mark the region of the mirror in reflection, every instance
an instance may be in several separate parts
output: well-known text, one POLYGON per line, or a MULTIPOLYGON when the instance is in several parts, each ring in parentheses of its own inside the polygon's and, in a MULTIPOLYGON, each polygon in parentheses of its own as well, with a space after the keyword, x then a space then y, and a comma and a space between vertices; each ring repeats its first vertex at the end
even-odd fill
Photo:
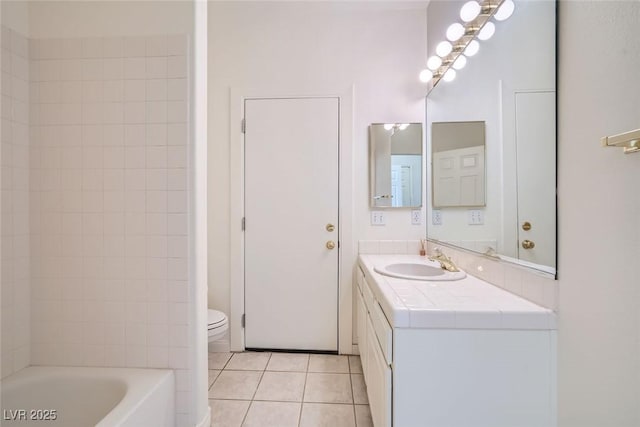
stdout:
POLYGON ((380 208, 399 208, 420 207, 422 203, 422 166, 423 162, 422 123, 389 123, 387 124, 372 124, 369 128, 370 141, 371 207, 380 208))
MULTIPOLYGON (((427 230, 428 239, 495 256, 552 274, 556 273, 556 52, 556 3, 552 1, 521 0, 516 2, 512 17, 496 25, 496 31, 492 38, 481 42, 478 54, 468 59, 466 67, 458 72, 453 82, 440 81, 427 95, 427 162, 433 169, 427 176, 427 190, 432 191, 426 217, 439 219, 430 221, 427 230), (443 160, 446 145, 462 138, 455 134, 462 131, 456 128, 460 122, 484 124, 484 141, 476 146, 483 146, 485 171, 476 178, 466 180, 458 170, 444 176, 442 170, 454 165, 454 159, 443 160), (484 181, 484 192, 480 183, 480 175, 484 181)), ((437 29, 444 34, 441 23, 457 19, 457 2, 430 2, 428 13, 428 28, 437 29)), ((467 159, 467 166, 475 162, 467 159)), ((443 37, 434 33, 432 37, 443 37)))

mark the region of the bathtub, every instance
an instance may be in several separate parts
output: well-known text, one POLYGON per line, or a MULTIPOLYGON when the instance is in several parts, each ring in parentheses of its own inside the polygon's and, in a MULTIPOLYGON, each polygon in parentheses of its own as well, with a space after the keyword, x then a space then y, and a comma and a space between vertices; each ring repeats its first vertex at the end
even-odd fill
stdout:
POLYGON ((174 397, 174 371, 155 369, 103 368, 68 367, 42 367, 32 366, 24 369, 2 380, 0 426, 5 427, 29 427, 33 426, 48 427, 86 427, 90 426, 103 427, 170 427, 175 425, 174 397))

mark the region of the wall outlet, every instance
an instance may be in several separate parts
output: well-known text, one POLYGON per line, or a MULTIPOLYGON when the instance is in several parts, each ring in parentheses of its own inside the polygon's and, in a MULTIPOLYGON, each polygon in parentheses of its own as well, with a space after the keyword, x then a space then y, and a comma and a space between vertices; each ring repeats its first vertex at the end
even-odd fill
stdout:
POLYGON ((380 226, 384 226, 385 224, 385 216, 383 211, 372 211, 371 214, 371 225, 380 226))
POLYGON ((471 225, 480 225, 484 224, 484 217, 483 212, 484 211, 475 209, 473 210, 468 210, 468 224, 471 225))
POLYGON ((433 210, 432 213, 432 225, 442 225, 442 214, 441 210, 433 210))
POLYGON ((411 221, 412 225, 421 225, 421 210, 412 210, 411 213, 411 221))

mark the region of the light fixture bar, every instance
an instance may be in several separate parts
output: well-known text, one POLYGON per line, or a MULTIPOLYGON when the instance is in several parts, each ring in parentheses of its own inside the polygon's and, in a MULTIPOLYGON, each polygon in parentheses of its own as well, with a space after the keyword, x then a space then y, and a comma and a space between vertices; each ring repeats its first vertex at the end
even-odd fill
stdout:
POLYGON ((499 8, 505 0, 485 0, 480 2, 481 12, 474 20, 464 23, 465 33, 459 40, 454 43, 451 53, 442 59, 442 65, 437 69, 433 71, 433 76, 429 90, 436 86, 438 82, 442 79, 445 73, 450 69, 457 58, 461 55, 472 40, 476 39, 477 35, 494 14, 499 10, 499 8))
POLYGON ((625 154, 629 154, 633 152, 640 152, 640 129, 635 130, 611 136, 601 138, 601 143, 603 147, 622 147, 625 154))

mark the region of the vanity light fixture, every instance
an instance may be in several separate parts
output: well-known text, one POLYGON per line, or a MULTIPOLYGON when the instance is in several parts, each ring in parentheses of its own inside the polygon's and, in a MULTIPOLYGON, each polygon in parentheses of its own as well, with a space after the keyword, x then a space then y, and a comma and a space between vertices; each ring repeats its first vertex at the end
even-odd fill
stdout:
POLYGON ((601 143, 603 147, 619 147, 623 148, 623 153, 628 154, 635 152, 640 152, 640 128, 635 130, 631 131, 620 134, 601 138, 601 143))
POLYGON ((443 41, 438 44, 436 48, 436 53, 439 57, 443 58, 450 54, 453 49, 453 47, 451 43, 447 41, 443 41))
POLYGON ((442 64, 442 58, 440 58, 440 57, 435 55, 430 57, 427 61, 427 68, 432 71, 434 71, 438 69, 442 64))
POLYGON ((391 135, 393 135, 398 131, 402 131, 408 128, 409 127, 409 123, 388 123, 384 124, 384 129, 388 131, 391 131, 391 135))
POLYGON ((465 29, 463 25, 459 23, 454 23, 448 27, 446 34, 447 39, 451 42, 454 42, 459 40, 465 33, 465 29))
POLYGON ((513 0, 505 0, 495 13, 494 18, 498 21, 503 21, 509 18, 512 14, 515 8, 515 4, 514 4, 513 0))
POLYGON ((453 63, 452 65, 453 69, 458 70, 459 70, 465 67, 467 62, 467 60, 466 56, 461 54, 458 57, 453 63))
POLYGON ((477 18, 481 11, 481 7, 479 3, 475 1, 469 1, 463 5, 460 11, 460 19, 465 22, 470 22, 477 18))
POLYGON ((499 21, 505 20, 513 14, 515 7, 513 0, 489 0, 475 1, 465 2, 460 11, 460 18, 465 24, 453 23, 447 28, 446 35, 447 41, 440 42, 436 47, 436 55, 429 57, 427 61, 427 69, 421 71, 419 77, 422 82, 430 84, 430 90, 442 79, 447 82, 454 80, 456 75, 455 70, 460 70, 465 66, 468 58, 477 54, 480 46, 478 40, 488 40, 493 36, 496 30, 495 24, 490 21, 492 17, 499 21))
POLYGON ((453 68, 449 68, 444 74, 443 76, 443 80, 446 82, 450 82, 454 80, 456 76, 456 72, 453 68))
POLYGON ((480 46, 479 42, 476 40, 472 40, 467 46, 465 50, 464 51, 465 56, 470 57, 471 57, 477 54, 479 50, 480 46))
POLYGON ((492 22, 487 22, 478 33, 477 36, 479 40, 485 41, 489 39, 494 35, 495 31, 495 24, 492 22))
POLYGON ((432 71, 428 69, 425 69, 420 72, 419 77, 420 81, 424 83, 428 83, 433 77, 433 73, 432 71))

